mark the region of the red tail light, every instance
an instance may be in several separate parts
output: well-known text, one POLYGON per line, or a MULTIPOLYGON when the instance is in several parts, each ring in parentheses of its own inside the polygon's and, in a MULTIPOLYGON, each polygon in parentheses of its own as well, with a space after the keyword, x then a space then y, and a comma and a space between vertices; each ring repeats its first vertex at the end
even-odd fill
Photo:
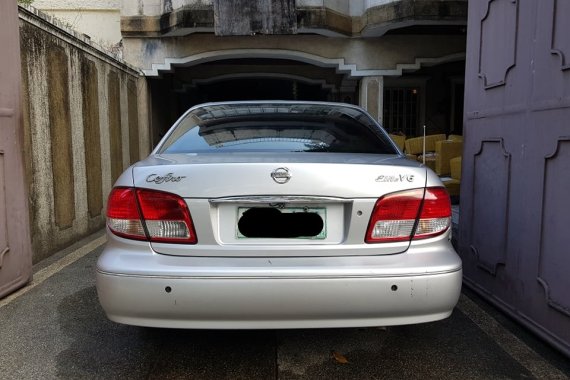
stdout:
POLYGON ((432 237, 442 234, 449 228, 451 221, 451 209, 449 196, 445 188, 435 187, 433 188, 419 189, 408 190, 390 194, 380 198, 376 203, 369 224, 365 240, 368 243, 395 242, 432 237))
POLYGON ((108 226, 114 234, 122 237, 139 240, 148 240, 141 219, 134 189, 132 188, 114 188, 108 198, 107 213, 107 222, 108 226))
POLYGON ((155 242, 182 243, 192 244, 196 243, 196 238, 190 213, 184 200, 180 197, 174 194, 169 193, 143 189, 137 189, 137 195, 143 218, 151 241, 155 242))
POLYGON ((107 212, 107 222, 110 229, 114 234, 126 238, 156 242, 196 244, 197 240, 190 213, 183 199, 174 194, 152 190, 117 187, 113 189, 109 197, 107 212))

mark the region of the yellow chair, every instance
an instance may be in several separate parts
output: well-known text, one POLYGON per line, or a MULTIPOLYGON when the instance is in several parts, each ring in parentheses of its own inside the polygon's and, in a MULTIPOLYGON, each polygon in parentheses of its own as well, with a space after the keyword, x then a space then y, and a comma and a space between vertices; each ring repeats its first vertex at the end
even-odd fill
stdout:
POLYGON ((390 137, 402 151, 405 149, 405 145, 406 137, 407 136, 403 135, 389 134, 390 137))
MULTIPOLYGON (((434 135, 427 135, 425 139, 425 150, 426 152, 425 163, 430 169, 435 170, 435 145, 437 141, 445 140, 446 136, 445 134, 436 134, 434 135)), ((405 141, 406 153, 408 155, 416 155, 416 159, 421 162, 423 162, 423 135, 422 137, 410 138, 405 141)))
POLYGON ((450 159, 451 179, 446 179, 442 181, 448 192, 450 196, 459 196, 460 192, 461 172, 461 164, 462 156, 450 159))
MULTIPOLYGON (((405 139, 405 147, 406 153, 410 154, 419 155, 423 153, 423 137, 414 137, 416 138, 405 139)), ((445 134, 438 134, 434 135, 427 135, 425 141, 426 148, 426 152, 435 152, 435 143, 438 141, 445 140, 446 138, 445 134)))
POLYGON ((462 135, 450 134, 447 139, 453 141, 458 141, 463 142, 463 137, 462 135))
POLYGON ((416 138, 411 138, 406 140, 405 143, 405 150, 406 154, 415 155, 421 154, 423 151, 423 138, 421 137, 414 137, 416 138))
POLYGON ((450 174, 451 169, 450 166, 450 160, 454 158, 462 155, 463 143, 460 141, 456 141, 445 140, 441 141, 437 141, 435 149, 435 173, 441 176, 450 174))

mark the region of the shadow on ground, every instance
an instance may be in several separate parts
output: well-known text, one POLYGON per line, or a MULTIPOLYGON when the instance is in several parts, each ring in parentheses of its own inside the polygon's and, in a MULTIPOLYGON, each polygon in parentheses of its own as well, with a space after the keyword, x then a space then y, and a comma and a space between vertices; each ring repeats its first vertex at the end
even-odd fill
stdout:
POLYGON ((57 355, 57 375, 63 378, 239 379, 320 379, 406 378, 410 379, 443 378, 532 378, 531 374, 509 356, 463 314, 456 309, 452 318, 435 323, 387 328, 348 329, 215 331, 207 330, 180 330, 141 328, 118 324, 108 321, 98 303, 95 288, 91 286, 64 298, 57 308, 60 327, 71 344, 57 355), (333 350, 348 359, 348 364, 340 364, 332 355, 333 350))

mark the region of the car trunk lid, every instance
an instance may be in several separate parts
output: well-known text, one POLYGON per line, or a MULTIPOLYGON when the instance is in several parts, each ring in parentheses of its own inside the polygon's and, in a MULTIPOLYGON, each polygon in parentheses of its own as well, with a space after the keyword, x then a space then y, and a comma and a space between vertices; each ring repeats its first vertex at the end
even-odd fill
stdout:
POLYGON ((426 179, 425 170, 412 161, 390 156, 355 154, 238 154, 208 155, 186 154, 152 156, 133 167, 134 187, 149 188, 174 193, 184 198, 212 198, 235 196, 283 195, 295 196, 316 195, 324 197, 353 198, 379 197, 384 194, 404 189, 423 187, 426 179))
POLYGON ((164 191, 181 196, 187 203, 193 218, 199 243, 191 246, 180 244, 151 243, 154 250, 161 254, 203 256, 311 256, 334 255, 392 254, 406 251, 409 242, 366 245, 364 241, 367 225, 376 201, 383 195, 407 189, 425 187, 427 170, 410 161, 392 156, 312 153, 299 155, 251 154, 229 155, 181 155, 153 156, 133 167, 134 187, 164 191))

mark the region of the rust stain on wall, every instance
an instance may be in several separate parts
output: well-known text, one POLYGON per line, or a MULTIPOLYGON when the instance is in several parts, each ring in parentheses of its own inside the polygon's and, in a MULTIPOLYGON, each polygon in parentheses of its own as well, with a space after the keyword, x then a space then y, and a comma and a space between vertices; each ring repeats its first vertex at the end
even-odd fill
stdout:
POLYGON ((120 84, 118 75, 115 71, 110 71, 107 76, 108 90, 108 108, 109 126, 110 144, 111 166, 111 173, 112 183, 114 183, 123 171, 122 156, 122 140, 121 125, 120 102, 120 84))
POLYGON ((68 66, 68 59, 66 53, 60 46, 52 45, 48 52, 48 80, 51 85, 48 95, 52 163, 55 221, 56 225, 62 229, 71 227, 75 216, 75 206, 73 164, 70 114, 69 109, 68 66))
POLYGON ((291 0, 266 0, 262 1, 238 0, 230 2, 228 1, 214 0, 214 18, 215 34, 219 36, 262 34, 295 34, 297 31, 297 26, 295 1, 291 0))
POLYGON ((103 207, 101 156, 100 130, 99 121, 99 109, 97 69, 95 63, 83 57, 81 64, 81 72, 83 91, 82 106, 83 104, 84 132, 85 158, 87 190, 88 211, 91 218, 101 215, 101 211, 103 207))
MULTIPOLYGON (((33 113, 33 105, 34 101, 30 98, 33 85, 37 84, 30 80, 31 71, 35 65, 41 64, 42 60, 42 55, 46 48, 45 46, 46 42, 42 37, 40 32, 33 26, 27 23, 20 22, 20 29, 21 63, 22 87, 22 117, 24 140, 24 152, 33 152, 32 136, 34 132, 34 126, 31 121, 31 116, 33 113)), ((37 201, 37 197, 33 190, 35 168, 33 158, 30 156, 25 159, 25 169, 27 185, 29 190, 29 215, 31 234, 32 238, 41 235, 38 218, 36 216, 39 212, 39 206, 37 201)), ((32 239, 32 249, 34 253, 40 250, 36 241, 32 239)), ((37 261, 36 256, 33 260, 37 261)))
POLYGON ((134 79, 129 79, 127 84, 128 104, 128 115, 129 137, 129 141, 130 163, 134 163, 140 160, 139 139, 138 102, 137 85, 134 79))
MULTIPOLYGON (((29 46, 24 45, 23 41, 29 41, 26 34, 27 29, 27 25, 25 25, 20 27, 20 45, 26 47, 21 50, 21 75, 22 87, 21 96, 22 118, 22 129, 24 145, 24 152, 32 152, 31 124, 30 119, 31 109, 30 111, 29 84, 28 74, 29 62, 29 56, 28 51, 30 51, 29 46)), ((32 160, 24 160, 24 166, 26 177, 26 185, 29 190, 32 185, 32 173, 33 175, 32 160)), ((33 220, 32 207, 30 204, 30 220, 33 220)))

